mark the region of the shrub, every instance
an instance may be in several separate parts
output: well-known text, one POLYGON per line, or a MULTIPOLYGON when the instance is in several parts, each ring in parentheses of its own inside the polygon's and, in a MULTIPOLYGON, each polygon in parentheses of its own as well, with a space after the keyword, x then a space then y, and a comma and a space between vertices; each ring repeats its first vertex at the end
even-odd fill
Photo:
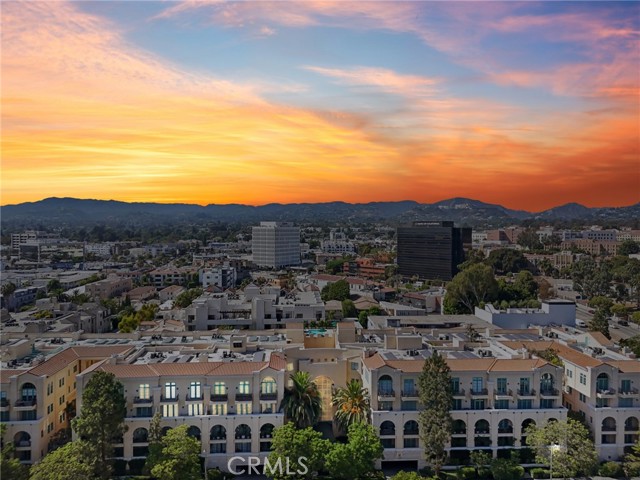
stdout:
POLYGON ((548 469, 540 468, 534 468, 530 471, 532 478, 537 479, 546 479, 550 478, 550 473, 548 469))
POLYGON ((616 478, 624 476, 621 465, 615 462, 606 462, 601 465, 599 469, 599 475, 607 477, 611 477, 616 478))
POLYGON ((129 474, 132 475, 140 475, 142 474, 146 459, 133 459, 129 461, 129 474))
POLYGON ((524 468, 516 464, 514 461, 505 459, 494 459, 491 465, 491 472, 495 480, 519 480, 524 474, 524 468))
POLYGON ((480 468, 478 471, 478 477, 482 480, 492 479, 492 473, 490 469, 486 468, 480 468))
POLYGON ((464 480, 468 480, 475 479, 476 477, 476 471, 474 467, 461 467, 460 471, 464 480))

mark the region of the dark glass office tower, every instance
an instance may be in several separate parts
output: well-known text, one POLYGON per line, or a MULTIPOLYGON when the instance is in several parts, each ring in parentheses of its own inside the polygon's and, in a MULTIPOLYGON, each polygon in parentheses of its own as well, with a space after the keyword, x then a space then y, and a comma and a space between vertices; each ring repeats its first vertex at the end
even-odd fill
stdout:
POLYGON ((399 227, 397 231, 397 262, 400 275, 408 276, 417 276, 422 279, 444 280, 449 282, 458 271, 457 266, 464 261, 464 247, 471 248, 471 228, 455 228, 452 222, 444 222, 414 222, 413 226, 407 227, 399 227))

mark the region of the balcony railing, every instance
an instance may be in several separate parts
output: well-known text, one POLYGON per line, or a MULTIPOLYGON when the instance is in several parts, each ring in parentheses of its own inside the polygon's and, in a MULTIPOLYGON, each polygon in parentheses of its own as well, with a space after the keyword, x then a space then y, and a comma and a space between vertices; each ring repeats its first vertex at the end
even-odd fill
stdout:
POLYGON ((466 435, 466 429, 454 429, 452 432, 453 435, 466 435))
POLYGON ((25 399, 17 400, 15 403, 15 407, 33 407, 35 406, 37 402, 37 398, 28 398, 30 399, 25 399))
POLYGON ((249 401, 253 400, 253 394, 251 393, 236 393, 235 398, 236 401, 249 401))
POLYGON ((607 397, 611 397, 616 395, 616 393, 615 389, 611 388, 604 388, 600 389, 597 389, 596 396, 600 398, 607 397))
POLYGON ((534 389, 519 389, 517 392, 518 396, 525 397, 535 397, 536 393, 534 389))
POLYGON ((401 396, 404 397, 411 398, 415 398, 419 397, 419 393, 417 389, 411 389, 407 390, 402 390, 401 392, 401 396))
POLYGON ((622 389, 618 392, 620 396, 636 396, 639 394, 639 390, 636 388, 629 388, 622 390, 622 389))
POLYGON ((10 403, 8 399, 6 398, 1 398, 0 401, 0 407, 9 407, 10 405, 10 403))
POLYGON ((498 431, 499 434, 513 434, 513 428, 511 427, 509 428, 499 428, 498 431))
POLYGON ((498 397, 506 397, 511 398, 513 395, 513 391, 510 389, 506 390, 496 390, 495 392, 495 396, 498 397))
POLYGON ((260 400, 277 400, 277 392, 261 392, 260 395, 260 400))
POLYGON ((135 397, 134 398, 134 402, 135 404, 148 403, 153 403, 153 396, 151 396, 147 398, 137 396, 135 397))
POLYGON ((554 397, 559 396, 559 392, 557 389, 553 388, 545 388, 540 391, 541 396, 550 397, 554 397))
POLYGON ((179 394, 174 395, 176 396, 166 396, 162 395, 160 399, 161 402, 174 402, 178 401, 179 397, 179 394))
POLYGON ((472 388, 471 391, 471 395, 474 396, 484 396, 488 395, 488 391, 486 388, 476 389, 472 388))
POLYGON ((466 396, 466 394, 465 389, 463 389, 459 388, 459 389, 453 391, 452 393, 453 397, 462 397, 466 396))
POLYGON ((226 393, 222 393, 220 394, 211 394, 211 396, 210 398, 212 402, 226 402, 228 399, 228 394, 226 393))
POLYGON ((186 399, 186 401, 201 401, 204 399, 204 395, 201 393, 200 395, 194 396, 187 394, 186 399))
POLYGON ((394 398, 395 396, 395 391, 391 390, 379 390, 378 393, 378 397, 381 398, 394 398))
POLYGON ((490 434, 490 430, 484 429, 475 429, 474 432, 477 435, 488 435, 490 434))

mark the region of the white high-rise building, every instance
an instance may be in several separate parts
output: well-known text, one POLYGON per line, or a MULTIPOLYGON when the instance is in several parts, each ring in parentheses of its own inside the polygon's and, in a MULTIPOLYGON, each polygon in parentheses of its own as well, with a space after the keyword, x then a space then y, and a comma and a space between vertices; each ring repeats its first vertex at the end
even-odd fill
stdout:
POLYGON ((253 262, 260 266, 275 268, 300 264, 300 229, 291 223, 269 222, 261 222, 260 226, 253 227, 252 232, 252 246, 253 262))

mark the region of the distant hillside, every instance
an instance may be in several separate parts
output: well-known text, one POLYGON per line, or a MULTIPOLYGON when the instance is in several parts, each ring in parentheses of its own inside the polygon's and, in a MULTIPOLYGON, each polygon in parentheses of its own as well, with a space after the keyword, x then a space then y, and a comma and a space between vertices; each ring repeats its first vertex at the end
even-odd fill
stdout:
POLYGON ((496 226, 517 223, 526 219, 555 220, 577 220, 602 219, 615 220, 640 218, 640 204, 616 208, 590 208, 573 203, 557 207, 537 213, 509 209, 502 206, 464 198, 455 198, 430 204, 421 204, 415 201, 381 202, 354 204, 342 202, 287 204, 269 204, 257 207, 238 204, 200 206, 188 204, 131 203, 117 201, 89 200, 70 198, 48 198, 40 201, 2 207, 2 221, 3 227, 71 226, 94 225, 99 223, 143 225, 209 221, 252 223, 267 220, 300 222, 383 221, 394 223, 407 223, 413 220, 448 220, 471 226, 480 224, 496 226))

